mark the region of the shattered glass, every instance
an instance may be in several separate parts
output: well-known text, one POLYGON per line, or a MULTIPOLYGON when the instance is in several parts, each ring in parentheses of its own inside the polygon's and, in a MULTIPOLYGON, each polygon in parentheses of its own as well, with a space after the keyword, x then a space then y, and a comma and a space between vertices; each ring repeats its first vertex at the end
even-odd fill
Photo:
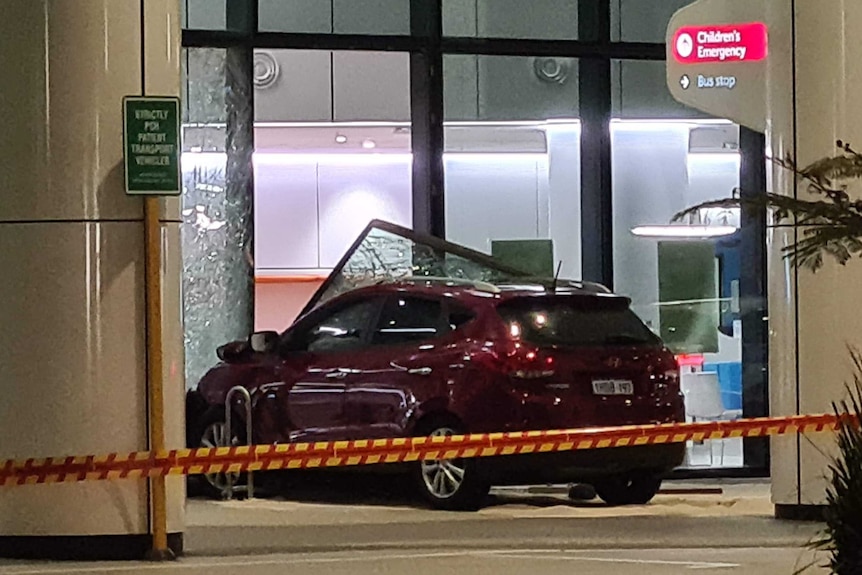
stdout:
MULTIPOLYGON (((227 110, 225 100, 225 72, 226 50, 213 48, 185 49, 184 65, 183 100, 183 122, 201 126, 225 125, 227 119, 227 110)), ((224 140, 219 144, 224 150, 224 140)))
POLYGON ((305 312, 336 296, 361 287, 382 283, 413 278, 444 279, 455 281, 481 282, 493 284, 527 278, 528 274, 505 266, 496 262, 489 256, 439 239, 423 237, 405 228, 382 222, 372 222, 328 279, 306 308, 305 312))
POLYGON ((253 322, 253 267, 250 254, 252 196, 249 192, 251 184, 251 141, 248 137, 251 103, 242 90, 231 85, 242 80, 242 70, 232 66, 226 50, 206 48, 186 50, 186 107, 184 111, 182 224, 181 231, 183 266, 183 302, 186 385, 191 389, 217 360, 215 349, 226 342, 247 337, 253 322))

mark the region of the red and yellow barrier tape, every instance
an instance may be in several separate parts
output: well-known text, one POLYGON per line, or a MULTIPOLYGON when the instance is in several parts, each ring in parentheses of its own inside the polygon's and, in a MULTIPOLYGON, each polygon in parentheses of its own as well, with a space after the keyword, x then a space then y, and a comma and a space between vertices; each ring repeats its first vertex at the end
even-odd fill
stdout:
POLYGON ((141 452, 73 457, 5 461, 0 468, 0 486, 4 486, 150 477, 162 475, 190 475, 234 472, 350 466, 409 462, 428 459, 449 459, 557 452, 618 447, 627 447, 729 438, 761 437, 797 433, 808 434, 834 430, 845 420, 834 415, 817 415, 750 419, 731 421, 504 433, 476 434, 460 436, 381 439, 173 450, 159 453, 141 452))

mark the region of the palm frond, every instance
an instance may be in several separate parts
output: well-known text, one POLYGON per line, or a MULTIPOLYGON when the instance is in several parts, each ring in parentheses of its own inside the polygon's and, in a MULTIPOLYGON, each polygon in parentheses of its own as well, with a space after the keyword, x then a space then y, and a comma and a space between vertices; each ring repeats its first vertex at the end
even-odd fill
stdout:
POLYGON ((836 144, 843 153, 839 155, 820 159, 800 171, 800 175, 805 178, 830 187, 834 181, 851 180, 862 178, 862 156, 853 149, 850 145, 839 140, 836 144))
POLYGON ((856 575, 862 572, 862 429, 859 424, 862 419, 862 355, 855 348, 850 351, 854 364, 854 383, 847 385, 848 397, 832 405, 841 422, 838 433, 839 456, 835 458, 829 468, 830 484, 827 490, 827 502, 825 516, 826 526, 821 538, 813 542, 809 547, 828 554, 828 566, 834 575, 856 575))
POLYGON ((825 255, 844 265, 855 257, 862 257, 862 199, 852 201, 847 190, 850 181, 862 179, 862 154, 857 153, 849 144, 839 141, 840 155, 819 160, 804 168, 799 168, 790 156, 771 160, 776 164, 793 172, 798 179, 807 182, 809 193, 824 199, 801 199, 774 193, 744 193, 735 188, 731 197, 707 201, 685 209, 674 215, 671 221, 679 222, 709 208, 741 208, 755 213, 759 210, 767 210, 771 215, 773 226, 793 226, 798 230, 793 243, 783 248, 784 255, 796 266, 816 271, 823 266, 825 255))

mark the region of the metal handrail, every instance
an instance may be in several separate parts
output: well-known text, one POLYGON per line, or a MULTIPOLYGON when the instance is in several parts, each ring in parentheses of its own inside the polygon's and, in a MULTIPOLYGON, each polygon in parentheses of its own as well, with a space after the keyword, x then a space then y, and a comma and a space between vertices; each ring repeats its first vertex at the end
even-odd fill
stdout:
MULTIPOLYGON (((252 445, 252 405, 250 393, 244 386, 235 386, 228 391, 225 400, 225 434, 227 442, 232 442, 232 407, 233 409, 232 401, 235 394, 240 394, 243 398, 245 407, 246 439, 246 445, 252 445)), ((226 472, 227 489, 226 496, 229 501, 232 497, 233 493, 245 491, 248 499, 253 499, 254 493, 253 472, 249 470, 247 473, 247 482, 246 486, 234 486, 231 474, 226 472)))

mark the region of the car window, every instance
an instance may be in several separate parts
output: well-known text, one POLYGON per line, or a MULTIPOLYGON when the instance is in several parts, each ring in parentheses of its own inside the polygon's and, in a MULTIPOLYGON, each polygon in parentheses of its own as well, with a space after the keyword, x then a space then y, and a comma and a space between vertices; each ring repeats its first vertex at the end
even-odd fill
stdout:
POLYGON ((379 308, 379 300, 375 298, 354 303, 342 307, 327 315, 321 320, 301 330, 294 336, 299 348, 314 352, 334 352, 354 350, 367 345, 367 330, 374 320, 379 308))
POLYGON ((373 337, 373 345, 395 345, 433 339, 446 330, 442 315, 442 305, 439 301, 428 299, 405 296, 396 296, 386 301, 373 337))
POLYGON ((587 296, 566 297, 566 298, 543 297, 518 298, 499 305, 498 312, 509 325, 512 333, 523 340, 539 345, 589 346, 616 345, 654 345, 660 343, 660 339, 629 309, 627 300, 620 298, 599 298, 587 296))
POLYGON ((447 315, 448 319, 447 323, 450 329, 454 331, 473 320, 475 317, 475 313, 470 309, 460 305, 448 302, 447 309, 447 315))

